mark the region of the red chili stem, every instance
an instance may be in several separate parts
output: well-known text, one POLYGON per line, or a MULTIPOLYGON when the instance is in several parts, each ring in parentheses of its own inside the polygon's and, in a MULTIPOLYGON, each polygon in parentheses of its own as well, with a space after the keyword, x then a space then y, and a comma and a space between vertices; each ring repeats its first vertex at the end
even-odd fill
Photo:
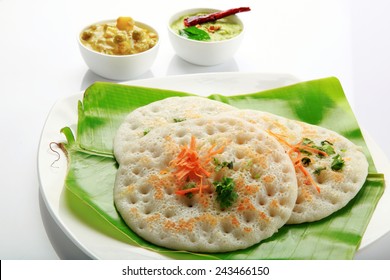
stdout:
POLYGON ((189 17, 184 19, 184 24, 186 27, 195 26, 195 25, 217 20, 237 13, 242 12, 250 11, 251 9, 248 7, 238 7, 240 8, 235 8, 224 11, 217 12, 205 15, 195 16, 189 17))

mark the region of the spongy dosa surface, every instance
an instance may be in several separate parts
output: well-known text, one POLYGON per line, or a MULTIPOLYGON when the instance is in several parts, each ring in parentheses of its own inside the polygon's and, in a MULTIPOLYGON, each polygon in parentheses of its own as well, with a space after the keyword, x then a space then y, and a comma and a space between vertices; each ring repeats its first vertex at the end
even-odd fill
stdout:
POLYGON ((131 142, 127 148, 128 154, 120 164, 116 179, 114 191, 114 200, 118 211, 131 229, 145 239, 155 244, 173 249, 200 252, 222 252, 246 248, 271 236, 289 219, 297 197, 297 181, 293 164, 281 144, 258 127, 243 119, 226 116, 216 117, 200 118, 178 123, 164 125, 131 142), (210 189, 200 194, 196 194, 191 198, 174 194, 180 188, 170 163, 180 151, 180 145, 188 146, 193 135, 196 139, 196 148, 199 155, 203 155, 214 145, 224 148, 222 153, 215 155, 219 162, 233 161, 233 169, 223 168, 219 171, 215 171, 215 167, 211 162, 207 168, 211 174, 203 183, 210 185, 210 189), (238 199, 232 206, 222 210, 217 202, 212 182, 221 180, 222 176, 232 178, 235 182, 238 199))
MULTIPOLYGON (((344 159, 345 163, 341 171, 332 171, 331 166, 334 155, 325 157, 318 157, 314 155, 309 156, 312 162, 306 168, 320 189, 319 193, 312 184, 307 184, 307 178, 298 170, 296 171, 298 182, 298 198, 292 214, 288 222, 290 224, 295 224, 316 221, 324 218, 344 207, 347 203, 353 199, 362 187, 366 179, 368 172, 368 163, 366 158, 360 147, 336 132, 317 126, 289 119, 272 114, 264 112, 249 110, 238 110, 229 114, 233 116, 245 119, 256 125, 258 127, 279 136, 283 141, 293 145, 300 142, 305 138, 312 140, 316 146, 320 146, 322 141, 326 140, 333 144, 335 154, 339 154, 344 159), (320 168, 323 169, 318 176, 314 172, 320 168)), ((286 152, 291 148, 284 145, 286 152)))
POLYGON ((186 97, 172 97, 157 101, 141 107, 128 114, 116 133, 114 140, 114 153, 116 160, 120 163, 128 153, 128 147, 132 145, 132 140, 140 138, 153 129, 158 128, 167 124, 185 120, 188 120, 203 117, 216 115, 220 113, 234 110, 238 110, 236 108, 226 104, 208 99, 204 97, 192 96, 186 97))

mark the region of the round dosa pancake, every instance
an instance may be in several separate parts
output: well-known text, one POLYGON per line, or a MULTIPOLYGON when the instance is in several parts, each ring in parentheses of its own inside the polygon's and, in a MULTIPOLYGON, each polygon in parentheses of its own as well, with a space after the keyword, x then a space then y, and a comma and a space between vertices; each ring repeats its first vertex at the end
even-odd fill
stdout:
POLYGON ((317 126, 289 119, 264 112, 249 110, 240 110, 228 115, 235 116, 246 119, 266 131, 280 142, 296 164, 296 171, 298 182, 298 198, 292 214, 287 224, 296 224, 315 221, 328 216, 345 206, 359 191, 365 182, 368 172, 368 162, 361 148, 336 132, 317 126), (327 155, 317 153, 323 149, 327 155))
POLYGON ((128 154, 128 150, 134 140, 142 137, 153 129, 171 123, 179 122, 191 119, 215 115, 227 111, 236 110, 236 108, 218 101, 214 101, 204 97, 192 96, 187 97, 172 97, 150 103, 131 112, 125 119, 119 128, 114 139, 114 153, 116 160, 120 163, 125 155, 128 154))
POLYGON ((223 252, 246 248, 271 236, 289 219, 297 197, 297 181, 293 164, 280 143, 266 133, 247 121, 238 118, 214 116, 161 126, 136 140, 128 147, 129 155, 121 162, 117 173, 114 190, 114 199, 117 209, 129 227, 140 236, 154 244, 178 250, 185 250, 197 252, 223 252), (187 190, 196 190, 189 193, 183 194, 187 190))

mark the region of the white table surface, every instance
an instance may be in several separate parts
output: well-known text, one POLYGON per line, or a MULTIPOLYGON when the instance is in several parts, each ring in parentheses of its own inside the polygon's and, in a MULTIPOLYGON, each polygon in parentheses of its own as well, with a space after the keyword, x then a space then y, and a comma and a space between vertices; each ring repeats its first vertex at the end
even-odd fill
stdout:
MULTIPOLYGON (((95 81, 103 79, 88 70, 80 55, 76 41, 79 29, 95 21, 126 15, 133 16, 137 20, 147 22, 159 31, 161 43, 158 57, 150 70, 138 79, 197 73, 222 72, 288 73, 303 81, 331 76, 338 77, 360 124, 385 154, 386 158, 390 158, 390 17, 390 2, 385 0, 326 1, 300 0, 296 1, 286 0, 208 1, 168 0, 162 1, 102 0, 57 0, 0 0, 0 144, 2 156, 0 162, 0 259, 78 259, 87 258, 64 234, 51 217, 39 192, 39 183, 37 173, 37 152, 41 131, 51 107, 58 100, 80 92, 95 81), (250 6, 253 11, 240 15, 247 28, 246 37, 234 58, 223 64, 211 67, 200 67, 186 63, 175 55, 168 40, 166 23, 170 15, 178 10, 196 7, 229 8, 237 6, 250 6)), ((357 254, 356 258, 390 259, 390 233, 357 254)))

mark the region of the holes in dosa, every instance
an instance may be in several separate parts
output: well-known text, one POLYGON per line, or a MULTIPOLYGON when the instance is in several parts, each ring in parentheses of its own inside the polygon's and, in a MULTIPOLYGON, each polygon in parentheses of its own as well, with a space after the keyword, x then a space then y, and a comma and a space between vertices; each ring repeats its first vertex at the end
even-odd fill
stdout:
POLYGON ((149 205, 145 205, 144 210, 145 211, 143 211, 145 215, 148 215, 152 213, 154 209, 152 205, 148 204, 149 205))
POLYGON ((145 184, 141 185, 138 189, 139 192, 144 195, 148 194, 151 191, 152 187, 152 186, 148 184, 145 184))
POLYGON ((228 234, 232 232, 233 230, 233 226, 231 222, 229 221, 225 220, 221 222, 221 228, 223 232, 228 234))
POLYGON ((259 205, 261 206, 265 206, 267 203, 267 197, 262 195, 259 195, 258 200, 259 205))
POLYGON ((246 211, 243 213, 243 217, 246 223, 251 223, 255 221, 256 221, 257 212, 255 211, 246 211))
POLYGON ((249 134, 245 133, 238 133, 240 134, 236 135, 236 139, 235 139, 237 144, 241 145, 246 144, 249 140, 250 142, 251 138, 249 134))
POLYGON ((128 202, 131 204, 136 204, 139 200, 137 196, 133 193, 130 193, 128 196, 128 202))
POLYGON ((164 213, 164 217, 169 218, 173 217, 174 215, 175 217, 175 211, 171 209, 165 209, 163 215, 164 213))

